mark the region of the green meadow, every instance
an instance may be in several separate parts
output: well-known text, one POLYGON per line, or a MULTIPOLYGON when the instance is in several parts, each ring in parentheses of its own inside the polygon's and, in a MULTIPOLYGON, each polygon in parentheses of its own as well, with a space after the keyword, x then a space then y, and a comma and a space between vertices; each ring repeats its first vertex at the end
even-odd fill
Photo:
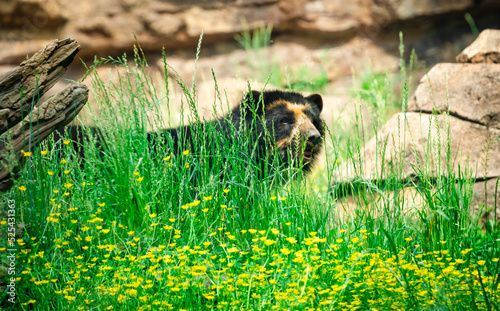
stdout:
MULTIPOLYGON (((197 110, 197 101, 213 101, 214 117, 219 106, 230 107, 215 79, 216 99, 197 98, 196 87, 188 87, 184 80, 194 77, 177 77, 164 56, 165 83, 160 85, 154 81, 140 49, 129 63, 125 57, 101 59, 88 68, 92 98, 100 112, 90 117, 103 131, 104 143, 100 152, 92 140, 84 144, 85 160, 79 157, 68 139, 57 141, 50 137, 30 152, 24 152, 24 163, 12 190, 1 194, 2 201, 15 200, 19 234, 16 241, 16 305, 10 304, 5 291, 0 299, 3 310, 388 310, 499 310, 499 231, 494 223, 480 223, 479 216, 469 213, 475 176, 466 171, 441 177, 431 176, 425 162, 414 167, 419 179, 400 181, 401 172, 392 172, 383 183, 362 179, 339 183, 335 174, 342 165, 357 158, 364 143, 377 128, 364 125, 361 116, 348 126, 334 118, 324 139, 325 159, 306 176, 299 165, 267 171, 264 178, 258 178, 258 168, 246 150, 255 143, 241 135, 241 144, 232 144, 217 132, 199 127, 194 139, 200 148, 185 147, 183 153, 172 153, 172 144, 157 143, 154 149, 147 139, 147 130, 203 122, 197 110), (170 83, 183 89, 184 109, 175 124, 166 123, 165 110, 170 111, 170 83), (102 79, 94 69, 104 63, 124 67, 126 74, 116 74, 109 80, 102 79), (207 138, 217 140, 223 148, 204 148, 207 138), (167 78, 167 71, 175 75, 175 79, 167 78)), ((368 73, 358 79, 352 95, 370 104, 379 128, 393 111, 403 111, 410 95, 406 65, 401 64, 402 95, 394 95, 388 76, 368 73)), ((301 89, 320 92, 324 81, 319 76, 298 84, 301 89)), ((7 240, 3 239, 0 244, 2 262, 6 262, 7 240)), ((8 222, 2 219, 0 227, 7 228, 8 222)))

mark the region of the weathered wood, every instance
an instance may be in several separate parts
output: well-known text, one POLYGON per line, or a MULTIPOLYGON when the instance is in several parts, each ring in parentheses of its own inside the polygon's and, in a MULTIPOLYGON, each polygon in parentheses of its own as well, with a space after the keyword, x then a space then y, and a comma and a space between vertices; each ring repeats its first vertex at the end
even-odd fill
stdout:
POLYGON ((48 90, 58 81, 60 80, 65 73, 68 65, 72 62, 80 47, 75 40, 67 38, 62 40, 55 40, 23 62, 17 67, 0 75, 0 135, 14 126, 35 107, 41 97, 48 90))
POLYGON ((37 107, 19 123, 6 134, 8 140, 2 148, 0 141, 0 191, 8 190, 12 185, 11 173, 16 171, 23 158, 22 150, 29 153, 33 148, 33 146, 38 144, 55 130, 71 122, 83 107, 87 101, 88 97, 88 88, 82 84, 73 84, 67 86, 64 90, 49 99, 37 107))

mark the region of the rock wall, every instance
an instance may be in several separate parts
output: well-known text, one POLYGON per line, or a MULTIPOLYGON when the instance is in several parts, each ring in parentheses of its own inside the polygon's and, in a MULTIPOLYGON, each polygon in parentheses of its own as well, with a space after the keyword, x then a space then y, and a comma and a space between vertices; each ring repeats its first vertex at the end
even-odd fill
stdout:
POLYGON ((321 39, 324 44, 356 37, 375 37, 385 32, 394 24, 401 30, 406 22, 409 30, 423 31, 428 26, 451 17, 458 17, 463 21, 463 12, 472 12, 478 20, 483 16, 500 17, 500 2, 493 0, 478 1, 468 0, 356 0, 350 1, 316 0, 188 0, 181 1, 167 0, 83 0, 69 3, 62 0, 4 0, 0 6, 0 64, 17 64, 55 38, 72 37, 82 45, 81 57, 104 56, 129 51, 135 42, 135 36, 145 51, 158 51, 163 47, 174 49, 196 46, 200 34, 203 30, 205 44, 230 40, 243 29, 243 20, 252 28, 271 23, 276 33, 286 33, 321 39))

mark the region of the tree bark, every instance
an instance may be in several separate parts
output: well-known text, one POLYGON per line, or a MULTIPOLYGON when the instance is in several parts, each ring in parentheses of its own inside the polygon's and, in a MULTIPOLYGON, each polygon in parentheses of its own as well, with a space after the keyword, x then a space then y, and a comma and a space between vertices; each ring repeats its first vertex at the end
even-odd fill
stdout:
POLYGON ((55 40, 50 43, 43 49, 34 54, 32 57, 24 61, 17 67, 0 75, 0 135, 14 126, 35 107, 39 100, 56 82, 60 80, 65 73, 68 65, 72 62, 80 47, 75 40, 67 38, 62 40, 55 40))

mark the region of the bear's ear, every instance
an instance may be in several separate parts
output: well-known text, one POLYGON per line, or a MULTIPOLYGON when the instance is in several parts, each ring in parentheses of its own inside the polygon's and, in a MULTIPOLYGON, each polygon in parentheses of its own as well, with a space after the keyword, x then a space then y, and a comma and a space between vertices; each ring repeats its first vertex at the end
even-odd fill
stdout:
POLYGON ((323 108, 323 101, 321 95, 317 94, 312 94, 305 98, 309 101, 316 105, 316 106, 319 110, 319 112, 321 112, 323 108))
POLYGON ((251 110, 255 109, 255 111, 259 111, 258 107, 259 108, 264 106, 261 99, 261 93, 258 91, 253 90, 245 95, 242 102, 246 103, 247 107, 253 109, 251 110))

